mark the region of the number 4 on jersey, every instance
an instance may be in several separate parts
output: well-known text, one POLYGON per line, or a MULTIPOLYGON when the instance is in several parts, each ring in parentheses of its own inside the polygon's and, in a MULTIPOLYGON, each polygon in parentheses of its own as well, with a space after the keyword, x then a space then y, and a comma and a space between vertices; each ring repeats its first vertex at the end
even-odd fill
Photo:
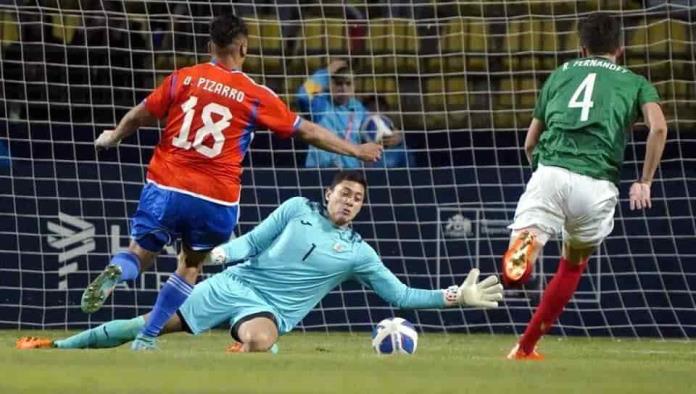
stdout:
POLYGON ((589 118, 589 110, 593 107, 592 96, 596 77, 596 73, 589 73, 587 76, 578 87, 572 96, 568 104, 568 108, 581 108, 580 121, 587 121, 589 118), (582 93, 582 102, 577 100, 582 93))

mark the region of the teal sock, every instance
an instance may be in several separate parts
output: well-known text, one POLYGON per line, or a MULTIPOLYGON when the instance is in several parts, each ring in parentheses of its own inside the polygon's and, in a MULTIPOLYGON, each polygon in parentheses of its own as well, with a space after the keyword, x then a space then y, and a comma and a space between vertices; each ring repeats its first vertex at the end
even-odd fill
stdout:
POLYGON ((96 348, 109 348, 118 346, 128 342, 134 339, 138 333, 145 325, 145 318, 141 316, 128 320, 114 320, 91 329, 83 331, 66 339, 54 341, 54 346, 58 348, 69 349, 96 348))

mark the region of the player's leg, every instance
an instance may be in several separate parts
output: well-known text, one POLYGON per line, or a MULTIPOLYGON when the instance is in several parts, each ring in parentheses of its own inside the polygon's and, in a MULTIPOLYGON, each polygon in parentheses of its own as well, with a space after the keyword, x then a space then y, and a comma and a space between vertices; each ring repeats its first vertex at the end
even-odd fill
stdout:
POLYGON ((278 328, 275 317, 271 312, 259 312, 244 317, 235 323, 232 327, 230 331, 231 336, 237 341, 228 347, 228 352, 265 352, 272 349, 279 336, 278 328))
POLYGON ((589 258, 596 250, 595 246, 579 247, 573 247, 564 242, 562 257, 558 265, 556 273, 545 289, 539 305, 536 310, 517 346, 509 353, 509 358, 519 358, 542 359, 543 357, 536 352, 536 346, 540 338, 550 330, 553 324, 561 314, 565 306, 569 301, 577 288, 589 258))
MULTIPOLYGON (((135 339, 137 335, 145 324, 148 315, 144 315, 132 319, 118 320, 114 320, 103 324, 94 328, 86 330, 64 339, 52 340, 47 338, 29 337, 23 337, 17 340, 16 345, 17 349, 31 349, 48 348, 71 349, 102 348, 110 348, 119 346, 135 339)), ((175 315, 167 322, 161 333, 167 333, 183 331, 183 327, 179 316, 175 315)))
POLYGON ((274 347, 280 330, 276 324, 277 320, 275 312, 263 299, 245 283, 236 278, 232 272, 226 270, 211 277, 197 284, 190 296, 177 312, 182 325, 182 330, 196 335, 227 322, 231 325, 231 336, 240 343, 249 343, 243 350, 241 344, 235 351, 261 351, 274 347), (266 320, 253 320, 257 318, 262 318, 266 320), (244 324, 252 320, 251 324, 244 324))
POLYGON ((192 292, 203 262, 212 248, 229 240, 238 219, 238 205, 230 206, 219 204, 181 193, 173 193, 168 203, 176 212, 170 216, 177 218, 175 228, 177 233, 181 234, 182 242, 182 248, 176 272, 172 275, 161 289, 146 325, 133 343, 132 349, 148 348, 148 346, 140 347, 141 344, 154 343, 154 339, 159 333, 164 325, 184 303, 192 292))
POLYGON ((510 359, 541 358, 535 351, 536 344, 543 335, 548 332, 561 313, 577 288, 589 258, 603 240, 613 229, 613 218, 618 192, 613 184, 574 174, 572 193, 568 197, 565 209, 568 213, 568 219, 565 225, 563 252, 556 273, 546 288, 539 305, 518 344, 509 355, 510 359))
POLYGON ((91 282, 82 295, 81 308, 86 313, 92 313, 100 309, 117 284, 123 281, 136 279, 139 273, 149 268, 153 263, 156 257, 165 245, 171 242, 170 226, 167 207, 168 197, 172 192, 158 188, 153 184, 148 184, 142 189, 139 205, 131 220, 131 241, 128 251, 120 252, 114 255, 109 263, 101 274, 91 282))
POLYGON ((135 241, 131 241, 128 251, 120 252, 113 256, 109 264, 90 284, 83 293, 81 301, 81 308, 86 313, 92 313, 100 309, 117 284, 123 281, 136 279, 140 271, 145 270, 151 266, 159 252, 152 252, 143 248, 135 241))
POLYGON ((508 249, 504 254, 502 260, 501 274, 503 283, 508 287, 520 286, 527 282, 531 275, 536 258, 548 239, 561 229, 565 219, 561 206, 562 189, 567 177, 567 171, 559 168, 540 166, 538 170, 534 172, 518 202, 513 223, 509 227, 512 231, 508 249))
POLYGON ((194 251, 184 244, 178 260, 177 270, 169 278, 160 291, 152 311, 148 315, 146 323, 137 337, 132 346, 133 350, 149 349, 155 347, 155 339, 160 333, 168 321, 174 316, 176 311, 181 307, 193 290, 194 285, 201 269, 203 262, 209 251, 194 251))
POLYGON ((64 339, 52 340, 47 338, 27 337, 19 338, 16 343, 16 348, 24 350, 29 349, 49 348, 70 349, 101 348, 107 348, 116 347, 133 340, 144 324, 145 321, 143 315, 132 319, 122 320, 114 320, 103 324, 94 328, 82 331, 74 335, 64 339))
POLYGON ((83 331, 68 338, 54 341, 55 347, 65 349, 98 348, 107 348, 116 347, 133 340, 144 324, 145 320, 144 316, 139 316, 135 318, 126 320, 114 320, 88 330, 83 331))
POLYGON ((511 234, 509 245, 507 250, 503 256, 502 263, 502 273, 503 283, 508 287, 513 287, 525 284, 530 278, 536 259, 551 235, 547 232, 536 226, 530 226, 515 230, 511 234))

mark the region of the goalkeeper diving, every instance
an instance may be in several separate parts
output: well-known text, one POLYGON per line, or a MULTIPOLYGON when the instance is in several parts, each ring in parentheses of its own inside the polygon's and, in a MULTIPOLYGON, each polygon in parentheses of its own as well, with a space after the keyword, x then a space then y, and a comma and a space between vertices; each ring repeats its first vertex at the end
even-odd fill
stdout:
MULTIPOLYGON (((479 270, 472 269, 461 286, 452 286, 446 289, 428 290, 408 287, 387 269, 376 252, 350 225, 363 206, 367 190, 367 182, 359 172, 338 172, 325 193, 325 205, 300 197, 289 198, 250 232, 212 250, 208 259, 217 264, 238 263, 196 285, 190 296, 166 324, 161 334, 182 331, 197 334, 223 324, 229 324, 231 336, 236 340, 230 350, 241 352, 263 352, 272 348, 279 336, 290 332, 326 294, 342 282, 354 279, 369 287, 394 307, 408 309, 458 307, 495 308, 503 298, 502 287, 495 275, 478 282, 479 270)), ((65 339, 55 340, 32 337, 21 338, 16 342, 19 349, 48 348, 106 348, 119 346, 134 339, 148 319, 148 314, 128 320, 115 320, 65 339)))

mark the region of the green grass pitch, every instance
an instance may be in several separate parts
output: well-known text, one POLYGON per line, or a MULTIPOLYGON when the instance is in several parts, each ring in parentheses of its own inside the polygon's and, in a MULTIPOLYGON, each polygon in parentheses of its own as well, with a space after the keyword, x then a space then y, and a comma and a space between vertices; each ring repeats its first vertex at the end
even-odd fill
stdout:
POLYGON ((14 348, 15 339, 21 335, 63 337, 65 331, 26 331, 2 330, 0 336, 0 393, 227 393, 231 392, 354 393, 547 393, 696 393, 696 343, 675 341, 589 339, 585 338, 560 339, 551 337, 544 339, 541 346, 547 358, 544 362, 510 362, 503 357, 515 341, 511 336, 421 334, 417 353, 412 356, 376 356, 369 345, 369 333, 293 334, 281 338, 279 354, 225 354, 224 349, 229 340, 226 331, 217 331, 197 337, 180 334, 160 338, 160 350, 148 353, 132 353, 127 345, 115 349, 93 350, 45 350, 19 351, 14 348))

